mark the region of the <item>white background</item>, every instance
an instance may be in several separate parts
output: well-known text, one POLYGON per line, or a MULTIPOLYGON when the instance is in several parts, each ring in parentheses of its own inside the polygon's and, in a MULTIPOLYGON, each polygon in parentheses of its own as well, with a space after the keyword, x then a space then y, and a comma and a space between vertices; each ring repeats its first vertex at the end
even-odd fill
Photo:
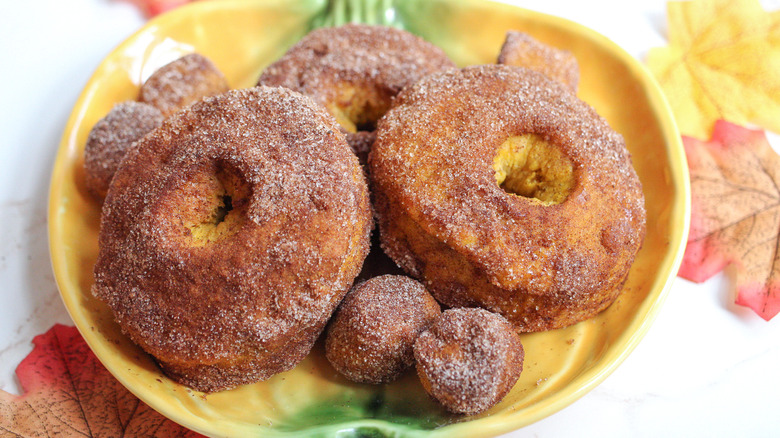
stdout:
MULTIPOLYGON (((73 325, 59 298, 48 256, 46 208, 50 173, 62 131, 73 104, 97 64, 116 45, 144 24, 144 18, 127 2, 104 0, 51 0, 15 1, 1 0, 0 11, 0 221, 0 389, 19 393, 14 367, 31 351, 31 339, 58 322, 73 325)), ((713 437, 780 436, 780 317, 767 323, 746 309, 733 306, 733 291, 723 273, 699 286, 678 278, 660 314, 642 342, 628 359, 597 388, 556 414, 508 435, 513 437, 586 436, 612 437, 703 436, 713 437)), ((510 2, 573 20, 604 34, 642 61, 651 47, 666 45, 665 3, 661 1, 546 1, 510 2)), ((770 10, 780 9, 780 1, 762 3, 770 10)), ((770 136, 776 150, 779 143, 776 136, 770 136)))

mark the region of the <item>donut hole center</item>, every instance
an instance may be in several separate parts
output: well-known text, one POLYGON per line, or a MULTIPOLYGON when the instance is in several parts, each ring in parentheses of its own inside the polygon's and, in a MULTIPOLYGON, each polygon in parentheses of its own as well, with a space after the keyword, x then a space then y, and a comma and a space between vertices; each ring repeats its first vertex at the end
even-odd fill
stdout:
POLYGON ((232 197, 226 193, 221 195, 219 201, 220 204, 217 207, 215 214, 215 227, 217 227, 223 222, 224 222, 227 215, 233 208, 232 205, 232 197))
POLYGON ((536 134, 524 134, 517 136, 513 136, 504 141, 499 147, 493 163, 494 176, 500 187, 505 191, 511 194, 534 200, 544 205, 558 204, 564 201, 571 192, 574 185, 573 167, 571 162, 558 147, 536 134))
POLYGON ((343 128, 350 133, 355 133, 361 131, 374 131, 378 121, 389 108, 389 98, 384 97, 380 91, 375 89, 358 87, 346 83, 337 87, 334 97, 328 107, 329 111, 343 128))
POLYGON ((191 220, 185 224, 195 245, 200 246, 219 241, 236 234, 245 223, 251 192, 249 186, 237 172, 229 167, 217 165, 215 171, 206 177, 206 187, 191 220))

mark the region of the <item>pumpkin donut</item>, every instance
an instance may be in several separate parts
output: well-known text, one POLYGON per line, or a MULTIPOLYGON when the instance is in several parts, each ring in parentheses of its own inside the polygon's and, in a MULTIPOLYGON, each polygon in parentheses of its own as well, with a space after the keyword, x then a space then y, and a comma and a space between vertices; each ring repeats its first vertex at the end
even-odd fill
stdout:
POLYGON ((579 79, 579 66, 576 58, 571 52, 553 47, 540 42, 525 33, 514 31, 508 31, 497 60, 498 64, 510 65, 523 67, 538 71, 566 85, 576 93, 579 79))
POLYGON ((229 87, 223 74, 209 59, 198 53, 190 53, 159 68, 148 78, 140 88, 138 100, 156 107, 167 117, 177 111, 205 97, 222 93, 228 91, 229 87))
POLYGON ((411 275, 421 279, 436 299, 450 307, 483 307, 503 315, 522 332, 559 328, 587 319, 609 306, 617 298, 645 234, 645 215, 643 191, 623 141, 596 112, 564 86, 533 70, 503 65, 485 65, 433 74, 402 92, 378 125, 377 138, 369 158, 372 190, 384 251, 411 275))
POLYGON ((85 146, 84 157, 85 183, 88 190, 95 198, 100 199, 105 197, 114 174, 119 166, 128 149, 132 147, 136 141, 161 124, 164 118, 161 112, 151 105, 133 101, 127 101, 115 105, 109 113, 95 124, 90 132, 85 146))
POLYGON ((420 283, 406 276, 392 275, 381 275, 355 285, 342 302, 328 326, 325 348, 327 359, 336 370, 352 381, 377 384, 394 381, 414 363, 413 344, 418 335, 432 323, 441 313, 439 305, 420 283))
POLYGON ((367 186, 362 169, 333 118, 308 98, 286 89, 257 87, 208 98, 176 113, 136 144, 115 175, 103 207, 93 294, 108 304, 126 335, 156 359, 165 373, 175 380, 207 393, 261 380, 295 366, 309 351, 334 310, 358 274, 369 247, 369 234, 372 222, 367 186))
POLYGON ((501 401, 517 382, 523 370, 524 350, 519 336, 512 325, 500 315, 477 308, 459 308, 445 310, 416 340, 413 347, 418 375, 426 392, 451 412, 472 415, 485 411, 501 401))
POLYGON ((326 108, 339 122, 347 133, 347 140, 360 156, 365 157, 366 141, 370 143, 373 138, 360 135, 362 131, 373 132, 377 121, 388 109, 394 96, 406 86, 433 72, 456 67, 441 49, 410 33, 390 27, 355 24, 348 24, 338 27, 317 29, 309 33, 281 58, 264 71, 258 81, 258 85, 281 86, 300 92, 311 97, 326 108))

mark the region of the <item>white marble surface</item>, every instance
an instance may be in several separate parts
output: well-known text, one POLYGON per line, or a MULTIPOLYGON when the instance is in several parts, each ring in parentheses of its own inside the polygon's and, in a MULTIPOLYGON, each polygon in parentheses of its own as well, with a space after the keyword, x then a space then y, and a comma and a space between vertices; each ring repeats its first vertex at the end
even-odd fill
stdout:
MULTIPOLYGON (((40 0, 28 2, 4 1, 0 10, 0 83, 2 88, 0 114, 0 298, 0 389, 19 393, 14 368, 31 349, 31 339, 58 322, 73 325, 60 300, 49 263, 46 210, 50 172, 60 136, 72 105, 95 67, 110 50, 144 23, 144 19, 127 2, 106 0, 40 0)), ((699 286, 678 278, 650 332, 626 361, 598 387, 560 412, 508 435, 512 437, 557 436, 643 437, 682 436, 779 436, 780 418, 777 405, 780 400, 780 317, 767 323, 748 310, 733 306, 733 292, 722 274, 699 286)), ((665 3, 661 1, 541 1, 509 2, 577 21, 606 35, 641 60, 651 47, 665 45, 665 3)), ((780 1, 765 1, 768 10, 780 9, 780 1)), ((778 150, 778 136, 771 136, 774 147, 778 150)))

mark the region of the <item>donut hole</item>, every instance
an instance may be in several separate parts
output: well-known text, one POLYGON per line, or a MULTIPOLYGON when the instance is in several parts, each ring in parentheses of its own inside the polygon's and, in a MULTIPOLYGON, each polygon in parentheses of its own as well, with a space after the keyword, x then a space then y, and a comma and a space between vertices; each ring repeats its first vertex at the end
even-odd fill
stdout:
POLYGON ((535 200, 544 205, 550 205, 562 203, 572 190, 574 183, 573 167, 571 162, 556 145, 552 144, 535 134, 525 134, 510 137, 501 144, 494 159, 493 168, 498 185, 505 191, 511 194, 535 200))
POLYGON ((385 96, 378 90, 366 87, 359 87, 345 83, 338 87, 331 102, 328 106, 329 111, 343 128, 350 133, 355 133, 361 131, 374 131, 378 121, 389 108, 390 98, 385 96))
POLYGON ((185 221, 185 225, 188 229, 193 242, 196 246, 200 246, 219 241, 236 234, 245 222, 251 193, 251 189, 238 172, 228 166, 217 164, 215 171, 206 176, 205 187, 198 207, 193 213, 189 221, 185 221))

